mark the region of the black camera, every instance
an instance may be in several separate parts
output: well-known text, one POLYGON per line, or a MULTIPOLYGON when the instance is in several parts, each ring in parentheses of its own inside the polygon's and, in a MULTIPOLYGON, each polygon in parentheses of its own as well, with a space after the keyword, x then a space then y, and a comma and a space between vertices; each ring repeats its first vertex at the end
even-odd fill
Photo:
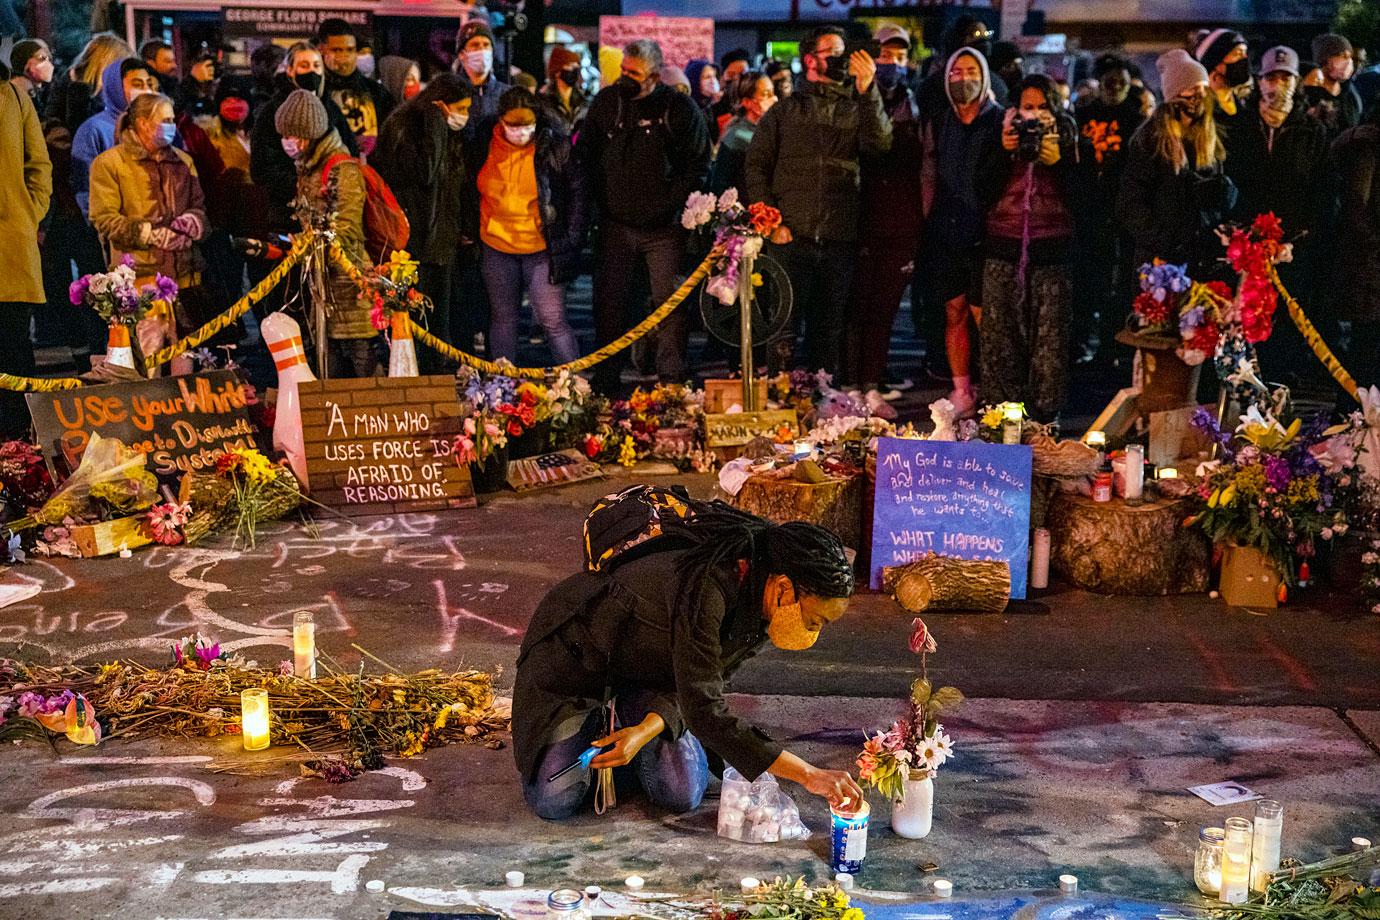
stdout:
POLYGON ((1031 162, 1038 160, 1043 139, 1047 132, 1045 125, 1039 118, 1028 118, 1016 117, 1013 122, 1013 128, 1017 136, 1017 155, 1020 159, 1031 162))

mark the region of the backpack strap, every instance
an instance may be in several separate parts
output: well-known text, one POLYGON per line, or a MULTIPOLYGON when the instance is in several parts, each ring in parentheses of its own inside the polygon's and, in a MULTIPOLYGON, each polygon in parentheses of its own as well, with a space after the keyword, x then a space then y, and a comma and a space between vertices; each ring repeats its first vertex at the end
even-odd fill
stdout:
POLYGON ((355 160, 347 153, 339 153, 331 156, 326 160, 322 170, 322 192, 324 193, 328 186, 329 178, 332 171, 335 166, 344 161, 355 160))

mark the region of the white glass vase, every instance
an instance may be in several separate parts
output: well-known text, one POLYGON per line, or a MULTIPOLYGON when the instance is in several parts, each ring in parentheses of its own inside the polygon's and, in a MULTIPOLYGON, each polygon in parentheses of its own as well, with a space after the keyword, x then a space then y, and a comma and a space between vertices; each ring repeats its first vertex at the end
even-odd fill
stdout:
POLYGON ((891 825, 894 833, 901 837, 911 839, 920 839, 926 837, 931 831, 933 808, 933 780, 929 776, 919 779, 906 780, 902 798, 894 803, 891 819, 891 825))

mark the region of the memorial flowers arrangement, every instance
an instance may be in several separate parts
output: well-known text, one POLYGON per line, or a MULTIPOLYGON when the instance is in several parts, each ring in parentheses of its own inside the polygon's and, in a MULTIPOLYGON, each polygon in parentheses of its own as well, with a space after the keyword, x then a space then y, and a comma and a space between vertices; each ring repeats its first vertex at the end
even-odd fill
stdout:
POLYGON ((509 730, 509 714, 498 707, 491 674, 481 671, 400 673, 357 646, 356 651, 388 669, 381 675, 365 675, 363 665, 351 672, 332 666, 329 654, 320 656, 327 673, 307 681, 227 654, 213 640, 191 635, 174 646, 173 659, 167 667, 150 667, 129 661, 50 667, 0 659, 0 716, 49 717, 49 731, 88 732, 95 739, 154 735, 178 739, 240 734, 240 692, 247 688, 266 688, 270 698, 272 742, 293 748, 305 764, 320 764, 315 773, 335 782, 351 778, 361 770, 383 768, 385 755, 412 756, 433 747, 456 743, 479 743, 494 749, 504 746, 501 734, 509 730))
POLYGON ((5 497, 21 510, 40 506, 53 492, 52 481, 40 452, 33 444, 23 440, 13 440, 0 444, 0 487, 4 492, 5 497))
POLYGON ((29 689, 20 690, 20 685, 11 681, 18 671, 11 665, 0 661, 0 686, 9 678, 10 684, 7 695, 0 695, 0 740, 9 740, 20 733, 26 721, 55 734, 62 734, 75 743, 85 745, 97 745, 102 737, 101 727, 96 718, 95 709, 84 695, 68 689, 55 690, 49 695, 29 689))
POLYGON ((567 370, 562 370, 545 382, 522 380, 506 375, 484 375, 471 369, 462 369, 460 377, 460 392, 474 423, 462 436, 469 439, 481 463, 491 452, 507 445, 507 438, 519 438, 530 433, 539 439, 537 451, 560 449, 579 444, 583 435, 595 430, 602 401, 593 392, 587 380, 567 370), (485 434, 487 425, 498 425, 506 436, 501 442, 485 434))
POLYGON ((962 693, 953 687, 933 688, 927 677, 926 656, 937 650, 937 644, 921 619, 913 619, 909 649, 921 657, 921 675, 911 686, 907 717, 893 723, 890 729, 867 739, 857 761, 860 782, 871 786, 894 801, 903 799, 907 780, 932 778, 953 753, 953 741, 937 720, 941 712, 951 711, 964 701, 962 693))
POLYGON ((146 518, 148 530, 154 542, 169 546, 181 544, 186 539, 183 530, 191 516, 192 512, 190 504, 171 501, 154 505, 147 513, 146 518))
POLYGON ((156 275, 154 283, 137 286, 132 256, 126 255, 121 264, 109 272, 88 274, 78 279, 69 286, 69 300, 75 306, 87 306, 94 310, 107 324, 132 326, 145 317, 151 309, 169 310, 178 298, 178 287, 176 282, 160 274, 156 275))
POLYGON ((1348 521, 1359 528, 1369 531, 1380 531, 1380 386, 1357 391, 1360 408, 1349 414, 1342 422, 1324 432, 1325 440, 1313 446, 1311 451, 1325 472, 1335 477, 1342 493, 1348 521))
POLYGON ((461 465, 470 464, 484 465, 496 452, 506 447, 508 442, 507 435, 502 425, 495 419, 481 413, 468 416, 464 419, 461 433, 456 437, 454 453, 457 463, 461 465))
MULTIPOLYGON (((252 548, 256 546, 258 528, 262 522, 280 518, 298 507, 306 500, 294 475, 286 466, 271 461, 258 450, 251 448, 236 448, 218 457, 213 478, 222 488, 212 487, 212 497, 202 505, 215 516, 211 521, 190 519, 182 525, 189 543, 202 534, 201 527, 213 529, 233 523, 234 542, 252 548), (194 521, 198 525, 193 533, 188 532, 194 521)), ((202 511, 194 490, 191 505, 202 511)))
MULTIPOLYGON (((736 303, 742 258, 755 258, 761 253, 763 242, 781 226, 781 214, 777 209, 760 202, 745 206, 740 202, 738 190, 731 188, 718 196, 703 191, 690 194, 682 214, 681 224, 687 230, 711 233, 717 258, 706 285, 706 292, 726 306, 736 303)), ((761 276, 754 272, 751 280, 754 287, 762 285, 761 276)))
POLYGON ((1380 888, 1368 884, 1373 869, 1380 861, 1380 848, 1370 847, 1362 850, 1306 864, 1295 858, 1282 859, 1279 870, 1271 874, 1266 890, 1242 904, 1213 909, 1207 915, 1214 920, 1380 920, 1380 888))
POLYGON ((739 893, 736 900, 716 899, 698 912, 706 920, 865 920, 864 910, 852 905, 849 894, 835 884, 818 887, 809 886, 803 878, 779 877, 769 883, 764 883, 749 891, 739 893))
POLYGON ((1315 555, 1314 541, 1346 532, 1348 525, 1337 499, 1338 482, 1324 470, 1312 449, 1325 439, 1323 416, 1305 426, 1298 418, 1286 427, 1272 414, 1252 405, 1234 434, 1222 432, 1209 412, 1198 410, 1192 423, 1217 443, 1220 458, 1200 466, 1201 480, 1195 494, 1199 508, 1188 523, 1201 527, 1214 542, 1256 548, 1273 562, 1287 584, 1297 583, 1295 560, 1315 555))
POLYGON ((364 273, 359 283, 361 298, 371 306, 370 319, 375 329, 382 331, 390 327, 392 315, 400 313, 422 312, 431 308, 431 301, 415 288, 419 277, 419 262, 412 259, 409 253, 403 250, 394 250, 388 261, 380 264, 371 271, 364 273))
POLYGON ((1236 228, 1225 239, 1227 260, 1240 277, 1236 301, 1238 316, 1246 341, 1254 344, 1267 340, 1271 334, 1273 317, 1278 305, 1279 295, 1272 277, 1274 266, 1292 260, 1292 244, 1283 242, 1284 230, 1279 220, 1272 212, 1257 216, 1249 228, 1236 228))
POLYGON ((1220 305, 1232 303, 1231 289, 1219 281, 1197 286, 1188 275, 1186 265, 1175 265, 1156 260, 1139 267, 1140 292, 1133 302, 1133 311, 1142 332, 1175 336, 1180 341, 1175 350, 1181 360, 1190 365, 1199 365, 1215 354, 1223 333, 1224 319, 1220 305))
POLYGON ((157 480, 146 468, 146 455, 130 449, 117 439, 103 438, 93 433, 77 468, 54 494, 31 516, 10 522, 5 526, 12 533, 39 526, 64 528, 63 534, 44 535, 45 541, 50 535, 59 542, 69 537, 71 526, 122 517, 149 508, 157 498, 157 480))
POLYGON ((609 404, 606 417, 596 430, 585 438, 581 446, 587 457, 599 463, 619 463, 630 468, 643 458, 654 457, 674 463, 683 470, 707 471, 713 467, 713 456, 699 448, 699 422, 703 415, 702 394, 681 384, 660 384, 649 390, 635 389, 627 400, 618 400, 609 404), (695 446, 687 449, 684 440, 658 437, 659 431, 690 429, 695 446))

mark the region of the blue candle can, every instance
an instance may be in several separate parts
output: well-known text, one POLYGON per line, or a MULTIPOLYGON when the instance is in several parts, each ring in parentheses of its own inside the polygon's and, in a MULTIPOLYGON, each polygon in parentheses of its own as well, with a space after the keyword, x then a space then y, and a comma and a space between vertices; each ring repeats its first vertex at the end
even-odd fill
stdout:
POLYGON ((835 873, 847 873, 855 876, 860 870, 866 855, 870 807, 864 801, 859 810, 851 814, 843 814, 831 808, 832 824, 831 869, 835 873))

